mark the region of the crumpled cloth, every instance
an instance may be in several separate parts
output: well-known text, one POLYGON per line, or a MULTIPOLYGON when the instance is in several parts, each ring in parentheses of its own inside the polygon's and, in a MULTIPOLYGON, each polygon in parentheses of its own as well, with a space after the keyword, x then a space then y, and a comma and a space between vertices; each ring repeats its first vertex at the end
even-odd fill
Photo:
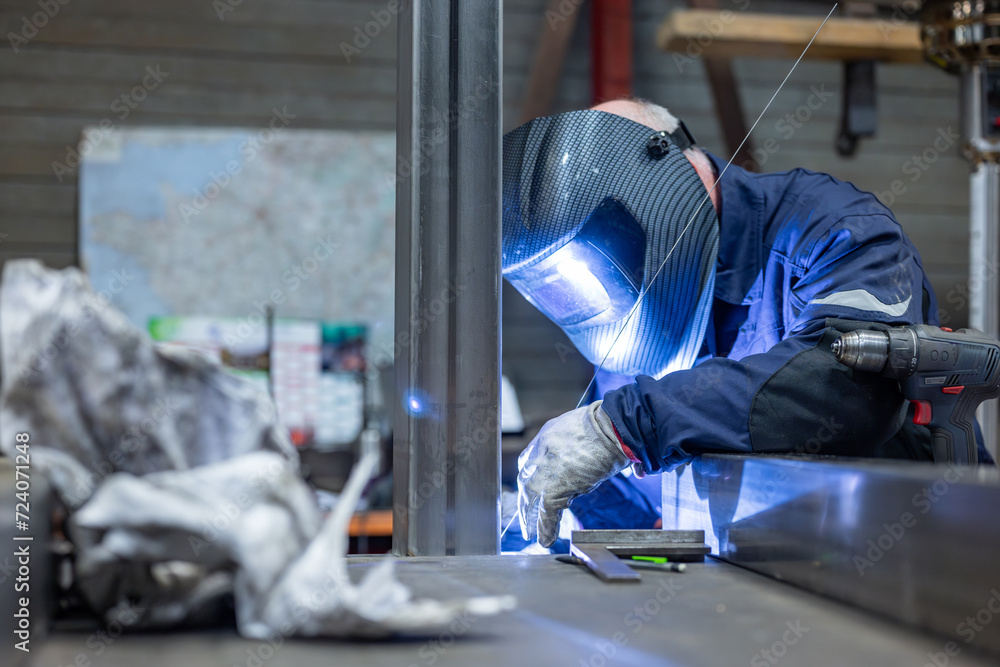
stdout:
POLYGON ((0 450, 12 455, 16 432, 30 433, 31 473, 45 475, 69 511, 67 530, 77 549, 76 579, 87 601, 108 619, 120 619, 124 608, 130 609, 135 628, 166 627, 208 618, 224 596, 234 595, 238 631, 247 637, 301 636, 384 637, 399 633, 423 634, 442 630, 461 615, 492 615, 515 607, 510 595, 442 601, 416 598, 394 575, 395 560, 387 558, 368 570, 358 583, 352 582, 347 571, 348 522, 377 461, 375 442, 369 441, 333 513, 323 521, 312 492, 299 475, 298 455, 277 419, 269 396, 196 351, 158 348, 92 289, 78 269, 53 271, 32 260, 7 261, 0 284, 0 450))

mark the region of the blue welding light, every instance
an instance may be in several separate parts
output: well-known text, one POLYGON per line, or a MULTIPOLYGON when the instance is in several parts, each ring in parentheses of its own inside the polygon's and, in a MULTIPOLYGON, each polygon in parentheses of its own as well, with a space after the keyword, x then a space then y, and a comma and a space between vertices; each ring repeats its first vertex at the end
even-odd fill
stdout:
POLYGON ((628 313, 636 302, 642 284, 646 234, 624 206, 612 198, 607 198, 593 212, 575 237, 543 259, 525 268, 509 271, 504 275, 531 303, 560 326, 591 327, 617 322, 628 313))
POLYGON ((423 393, 416 389, 412 389, 404 395, 403 406, 410 415, 419 417, 425 415, 427 411, 427 403, 420 394, 423 393))

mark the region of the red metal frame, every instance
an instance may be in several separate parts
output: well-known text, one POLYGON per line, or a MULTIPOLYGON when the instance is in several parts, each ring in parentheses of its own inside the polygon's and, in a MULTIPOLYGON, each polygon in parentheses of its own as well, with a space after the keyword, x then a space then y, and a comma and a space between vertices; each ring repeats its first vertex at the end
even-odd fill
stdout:
POLYGON ((591 50, 592 104, 632 96, 633 68, 632 0, 591 0, 591 50))

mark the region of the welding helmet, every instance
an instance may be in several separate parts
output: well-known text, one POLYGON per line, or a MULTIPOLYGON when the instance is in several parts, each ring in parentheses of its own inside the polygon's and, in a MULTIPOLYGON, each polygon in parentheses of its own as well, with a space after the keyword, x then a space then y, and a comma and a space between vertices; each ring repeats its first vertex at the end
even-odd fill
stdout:
POLYGON ((683 124, 672 133, 661 132, 617 115, 590 109, 534 119, 504 136, 502 274, 521 294, 561 328, 589 361, 612 373, 661 377, 670 371, 692 367, 701 347, 712 303, 719 236, 718 219, 700 177, 682 151, 695 142, 683 124))

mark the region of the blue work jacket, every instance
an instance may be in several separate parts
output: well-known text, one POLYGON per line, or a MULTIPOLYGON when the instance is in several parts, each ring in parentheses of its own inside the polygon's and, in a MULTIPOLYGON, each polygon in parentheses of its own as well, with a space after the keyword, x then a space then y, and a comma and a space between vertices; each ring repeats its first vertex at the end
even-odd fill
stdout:
MULTIPOLYGON (((831 319, 887 324, 937 323, 937 304, 919 254, 891 212, 875 196, 826 174, 799 169, 781 173, 755 174, 731 165, 721 178, 720 244, 712 315, 700 362, 692 369, 674 372, 658 380, 646 376, 605 394, 603 404, 622 440, 640 460, 648 473, 668 471, 698 454, 709 452, 793 452, 867 456, 900 431, 906 416, 906 405, 896 383, 870 374, 856 373, 835 362, 828 343, 839 334, 831 319)), ((711 156, 718 173, 722 173, 726 162, 711 156)))

